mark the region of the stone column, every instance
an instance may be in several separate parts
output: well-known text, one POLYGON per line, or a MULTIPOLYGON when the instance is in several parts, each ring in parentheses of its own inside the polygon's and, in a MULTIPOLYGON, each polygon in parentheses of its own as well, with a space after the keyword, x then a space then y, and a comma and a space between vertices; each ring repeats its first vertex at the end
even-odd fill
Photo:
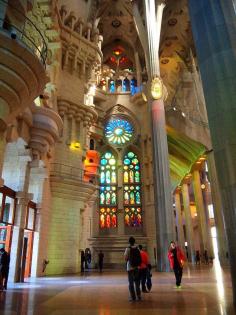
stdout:
POLYGON ((207 156, 207 162, 209 173, 209 177, 211 185, 210 185, 213 207, 214 213, 214 217, 216 228, 217 233, 216 237, 218 246, 218 253, 221 264, 223 264, 227 263, 226 254, 227 250, 228 252, 227 245, 227 241, 225 233, 225 229, 223 217, 222 212, 223 214, 223 209, 221 197, 219 187, 218 177, 217 176, 215 162, 213 152, 210 152, 207 156))
POLYGON ((193 263, 195 260, 195 254, 194 237, 193 226, 191 212, 190 207, 189 192, 188 188, 188 184, 184 183, 182 186, 183 206, 184 206, 185 218, 185 222, 187 238, 188 248, 188 260, 193 263))
POLYGON ((21 278, 22 254, 24 236, 25 222, 28 202, 33 198, 33 194, 28 194, 29 178, 29 164, 30 156, 23 156, 19 158, 20 175, 18 187, 19 191, 18 191, 16 196, 17 198, 17 202, 15 218, 15 222, 12 235, 12 239, 11 256, 9 280, 16 282, 23 281, 22 276, 21 278))
POLYGON ((142 76, 141 72, 142 72, 140 61, 138 52, 135 49, 134 53, 135 61, 136 70, 137 82, 138 87, 140 87, 142 84, 142 76))
MULTIPOLYGON (((155 203, 156 207, 155 211, 156 215, 157 255, 157 267, 159 271, 165 271, 169 270, 169 264, 167 255, 169 243, 174 237, 173 210, 171 189, 169 165, 169 161, 167 141, 165 115, 163 98, 154 100, 149 96, 149 102, 151 110, 152 128, 153 154, 154 173, 153 174, 154 181, 155 203)), ((136 25, 139 31, 141 41, 145 54, 149 78, 149 85, 154 78, 160 76, 159 55, 159 48, 161 25, 162 16, 165 5, 163 0, 156 3, 156 0, 147 0, 144 2, 145 6, 145 27, 144 25, 136 3, 134 3, 133 12, 136 25)))
POLYGON ((34 196, 34 202, 36 202, 37 206, 36 228, 35 229, 32 257, 31 276, 39 276, 43 274, 42 271, 43 260, 49 258, 47 257, 48 235, 50 218, 49 205, 50 201, 48 197, 49 189, 49 183, 47 170, 43 161, 35 160, 30 163, 30 177, 29 190, 34 196))
POLYGON ((181 211, 180 193, 178 190, 174 195, 175 203, 176 215, 177 221, 178 239, 178 244, 183 248, 185 248, 185 241, 183 229, 183 223, 181 211))
POLYGON ((189 0, 189 8, 194 38, 205 97, 214 155, 215 159, 220 191, 222 199, 223 209, 228 244, 233 290, 234 302, 236 303, 236 213, 236 158, 236 129, 235 125, 236 117, 235 103, 236 91, 235 86, 236 66, 235 43, 236 30, 235 11, 234 1, 230 0, 200 0, 196 2, 195 0, 189 0))
POLYGON ((198 170, 194 170, 193 173, 193 185, 195 201, 197 213, 198 215, 199 231, 202 237, 203 247, 201 250, 201 254, 203 255, 205 250, 207 250, 209 256, 212 256, 212 240, 210 232, 210 227, 209 222, 206 215, 201 186, 200 175, 198 170))

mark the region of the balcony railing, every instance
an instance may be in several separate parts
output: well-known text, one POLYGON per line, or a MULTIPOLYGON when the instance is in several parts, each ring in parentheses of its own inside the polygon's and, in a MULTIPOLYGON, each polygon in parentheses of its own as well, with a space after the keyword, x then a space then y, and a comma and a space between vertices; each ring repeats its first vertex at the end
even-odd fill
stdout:
MULTIPOLYGON (((59 177, 62 179, 66 179, 75 180, 81 182, 85 182, 84 178, 85 170, 81 168, 79 168, 72 166, 64 164, 58 163, 52 163, 51 166, 51 176, 59 177)), ((89 181, 89 183, 96 184, 97 179, 96 181, 97 176, 95 174, 91 173, 91 178, 89 181)), ((89 173, 90 172, 86 171, 86 174, 89 175, 89 173)))
POLYGON ((17 8, 10 4, 5 0, 0 0, 0 29, 10 34, 11 38, 14 39, 19 40, 25 44, 39 59, 45 66, 47 57, 47 45, 45 40, 42 34, 35 24, 28 18, 17 8), (11 16, 14 16, 16 22, 12 21, 11 16), (3 14, 5 9, 5 15, 3 14))

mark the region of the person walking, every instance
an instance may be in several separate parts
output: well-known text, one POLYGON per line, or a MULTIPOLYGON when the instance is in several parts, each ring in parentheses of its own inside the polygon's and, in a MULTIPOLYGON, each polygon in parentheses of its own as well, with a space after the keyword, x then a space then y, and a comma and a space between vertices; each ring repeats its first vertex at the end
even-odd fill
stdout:
POLYGON ((196 265, 200 265, 200 254, 199 250, 196 250, 195 259, 195 263, 196 265))
POLYGON ((7 290, 7 286, 9 270, 10 260, 10 254, 7 253, 4 248, 1 248, 0 251, 1 256, 0 257, 0 289, 3 290, 3 289, 7 290))
POLYGON ((100 273, 101 273, 103 269, 103 265, 104 255, 102 251, 101 249, 98 255, 98 264, 100 273))
POLYGON ((81 273, 84 273, 84 269, 85 265, 84 267, 85 263, 85 253, 83 249, 81 252, 81 273))
POLYGON ((139 267, 140 278, 142 290, 143 293, 148 293, 146 286, 147 274, 147 267, 149 262, 149 258, 147 252, 144 250, 143 249, 142 245, 139 245, 138 247, 140 251, 141 257, 141 265, 139 267))
POLYGON ((139 250, 135 245, 135 241, 134 237, 131 236, 129 239, 129 245, 130 246, 125 249, 124 257, 127 264, 128 281, 129 285, 130 301, 141 300, 140 279, 139 271, 139 267, 141 264, 141 255, 139 250))
POLYGON ((176 281, 176 288, 180 289, 181 288, 181 284, 183 268, 184 262, 186 259, 184 254, 180 247, 176 245, 174 241, 173 241, 170 242, 170 247, 168 253, 168 258, 170 263, 170 267, 174 270, 176 281))

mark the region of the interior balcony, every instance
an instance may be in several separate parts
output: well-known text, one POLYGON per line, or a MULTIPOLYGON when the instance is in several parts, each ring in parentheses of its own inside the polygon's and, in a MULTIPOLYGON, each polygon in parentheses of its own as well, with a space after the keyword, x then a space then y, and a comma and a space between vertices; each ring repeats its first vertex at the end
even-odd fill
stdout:
POLYGON ((84 178, 85 170, 81 168, 71 166, 66 164, 58 163, 51 163, 51 167, 50 178, 51 188, 53 193, 62 198, 69 198, 75 200, 79 200, 85 202, 89 201, 93 201, 97 199, 98 186, 97 185, 97 178, 98 177, 94 176, 93 181, 91 179, 88 183, 84 178))
POLYGON ((29 142, 29 145, 32 150, 34 160, 35 159, 42 159, 46 154, 50 154, 51 149, 54 145, 57 140, 58 140, 62 130, 63 124, 62 120, 58 113, 51 109, 37 106, 32 104, 31 109, 33 116, 33 124, 30 131, 31 138, 29 142))
POLYGON ((24 11, 20 6, 16 7, 12 6, 10 1, 0 0, 0 58, 1 62, 0 67, 0 125, 5 126, 11 122, 16 116, 32 103, 35 98, 41 94, 47 81, 46 77, 45 66, 47 51, 46 43, 37 26, 24 15, 24 11))

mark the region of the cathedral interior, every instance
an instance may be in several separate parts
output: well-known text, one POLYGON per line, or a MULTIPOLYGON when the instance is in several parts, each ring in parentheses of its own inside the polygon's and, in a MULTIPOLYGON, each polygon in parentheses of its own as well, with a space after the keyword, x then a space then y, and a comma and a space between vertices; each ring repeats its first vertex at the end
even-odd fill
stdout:
MULTIPOLYGON (((98 252, 104 251, 104 268, 115 273, 124 269, 124 251, 131 235, 147 250, 153 268, 162 273, 170 271, 167 254, 170 241, 175 240, 185 251, 189 266, 194 265, 197 250, 203 259, 206 250, 210 259, 229 271, 231 299, 236 302, 236 114, 235 106, 236 92, 236 6, 233 0, 20 0, 0 0, 0 244, 10 255, 9 283, 13 285, 33 278, 74 275, 81 273, 81 252, 90 250, 92 258, 89 270, 96 270, 98 252)), ((100 312, 91 314, 120 314, 100 312)))

